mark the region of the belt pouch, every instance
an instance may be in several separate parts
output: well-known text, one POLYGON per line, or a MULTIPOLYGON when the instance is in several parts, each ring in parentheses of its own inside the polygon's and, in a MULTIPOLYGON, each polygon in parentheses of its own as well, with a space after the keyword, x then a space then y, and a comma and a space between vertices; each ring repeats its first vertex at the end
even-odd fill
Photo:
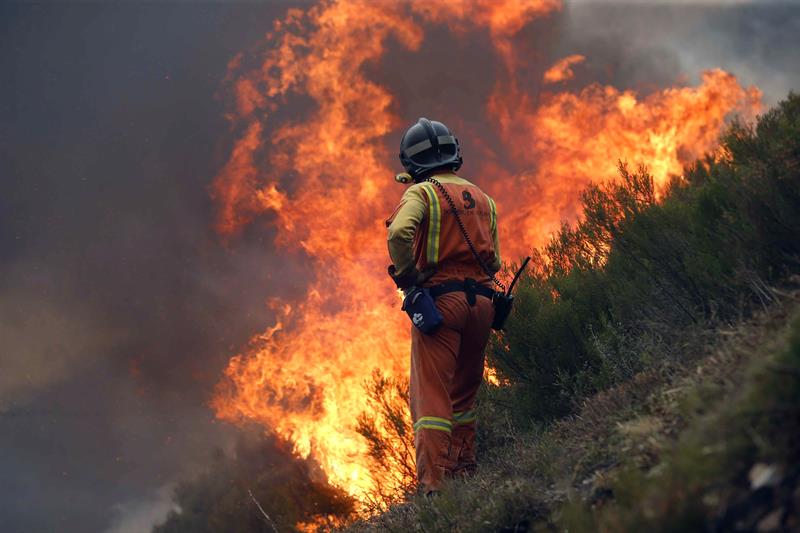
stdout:
POLYGON ((413 325, 419 329, 423 334, 431 334, 440 326, 443 321, 443 317, 435 305, 435 301, 427 288, 414 288, 405 297, 402 308, 409 316, 413 325))

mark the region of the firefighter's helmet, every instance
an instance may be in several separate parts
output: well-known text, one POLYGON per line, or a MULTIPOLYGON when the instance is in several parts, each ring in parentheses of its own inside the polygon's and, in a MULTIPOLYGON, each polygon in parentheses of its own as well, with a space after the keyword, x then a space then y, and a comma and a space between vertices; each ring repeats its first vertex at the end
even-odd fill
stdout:
POLYGON ((447 126, 440 122, 430 120, 426 118, 420 118, 417 123, 410 127, 402 137, 399 157, 404 167, 415 181, 421 180, 428 171, 438 168, 449 168, 454 171, 461 167, 462 161, 459 141, 447 126))

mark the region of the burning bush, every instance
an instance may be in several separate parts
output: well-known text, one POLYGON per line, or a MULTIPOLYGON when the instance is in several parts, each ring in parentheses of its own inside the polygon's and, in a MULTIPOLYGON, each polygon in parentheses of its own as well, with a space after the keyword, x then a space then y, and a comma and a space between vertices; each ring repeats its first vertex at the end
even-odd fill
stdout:
POLYGON ((413 492, 415 488, 415 476, 414 438, 409 409, 409 389, 408 380, 387 378, 383 376, 376 370, 373 374, 372 379, 365 384, 368 396, 366 408, 358 418, 357 432, 369 442, 369 455, 374 464, 376 483, 376 489, 368 503, 373 510, 383 510, 391 504, 413 492))

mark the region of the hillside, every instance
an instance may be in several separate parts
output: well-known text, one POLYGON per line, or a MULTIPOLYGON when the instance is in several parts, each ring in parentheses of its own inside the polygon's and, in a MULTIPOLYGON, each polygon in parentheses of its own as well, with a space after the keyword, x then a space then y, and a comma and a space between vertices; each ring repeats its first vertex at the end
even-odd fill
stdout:
POLYGON ((587 399, 576 414, 558 421, 544 431, 517 431, 507 426, 504 446, 487 447, 480 472, 470 481, 452 481, 440 497, 432 500, 416 497, 370 521, 354 524, 346 531, 644 531, 770 531, 800 528, 798 504, 800 474, 796 436, 800 431, 800 292, 782 293, 772 307, 734 328, 720 328, 685 343, 682 360, 665 362, 638 374, 630 381, 587 399))
POLYGON ((717 155, 696 163, 658 199, 646 167, 633 171, 621 163, 618 183, 590 188, 583 194, 584 216, 574 228, 567 227, 539 254, 517 293, 516 312, 503 335, 495 341, 489 358, 499 377, 499 385, 485 387, 480 408, 482 465, 475 479, 453 481, 440 497, 430 500, 415 496, 368 521, 353 524, 347 531, 536 531, 541 530, 600 531, 752 531, 798 529, 800 430, 800 302, 797 289, 800 269, 800 96, 794 95, 760 118, 756 126, 733 125, 717 155))

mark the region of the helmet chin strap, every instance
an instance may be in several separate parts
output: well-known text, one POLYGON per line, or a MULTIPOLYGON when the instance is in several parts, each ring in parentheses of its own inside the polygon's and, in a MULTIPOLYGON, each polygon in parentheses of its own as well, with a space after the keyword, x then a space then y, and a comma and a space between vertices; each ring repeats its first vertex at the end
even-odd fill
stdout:
POLYGON ((404 173, 398 173, 395 177, 395 181, 399 183, 404 184, 412 183, 414 180, 412 176, 408 173, 406 172, 402 172, 404 173))

